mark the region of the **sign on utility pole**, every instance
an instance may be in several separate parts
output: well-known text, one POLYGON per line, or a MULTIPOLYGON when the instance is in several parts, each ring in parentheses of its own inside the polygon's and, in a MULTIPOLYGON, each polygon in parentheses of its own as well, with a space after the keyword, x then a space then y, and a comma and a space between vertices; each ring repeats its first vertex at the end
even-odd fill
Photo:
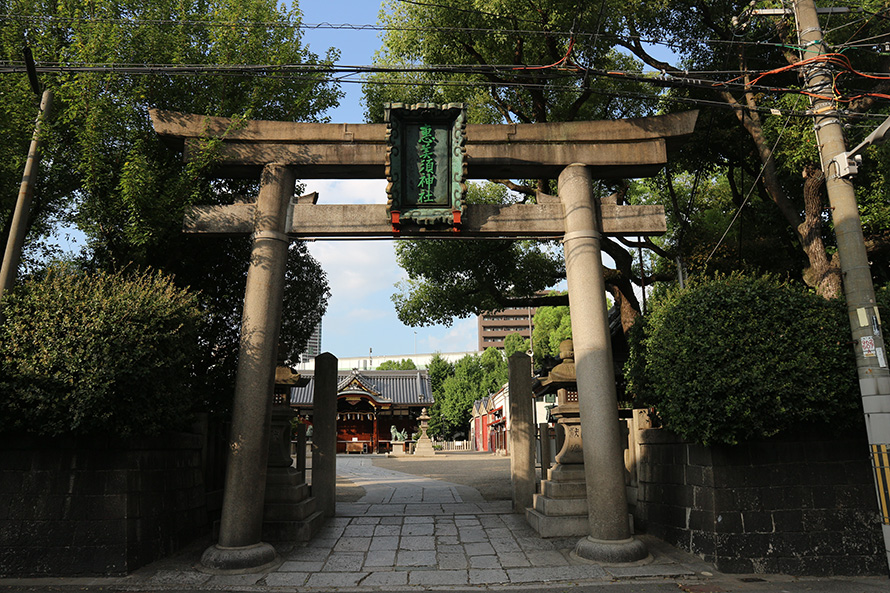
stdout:
MULTIPOLYGON (((829 98, 833 96, 831 74, 825 65, 815 61, 805 71, 805 82, 808 91, 818 97, 812 104, 815 130, 833 219, 855 352, 860 388, 882 522, 883 536, 890 566, 890 374, 881 327, 853 184, 838 165, 838 154, 846 164, 846 146, 835 102, 829 98)), ((814 0, 796 0, 794 7, 800 44, 808 53, 809 58, 826 54, 814 0)))

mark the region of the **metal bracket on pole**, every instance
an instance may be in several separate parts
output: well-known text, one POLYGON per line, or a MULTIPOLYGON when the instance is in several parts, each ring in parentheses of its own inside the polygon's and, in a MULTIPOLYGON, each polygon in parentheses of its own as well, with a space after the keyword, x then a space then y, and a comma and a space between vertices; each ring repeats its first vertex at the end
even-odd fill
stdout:
POLYGON ((890 133, 890 116, 864 140, 850 151, 840 153, 830 161, 836 165, 836 175, 841 178, 850 177, 858 173, 858 168, 862 161, 861 153, 864 149, 873 144, 878 144, 884 141, 890 133))

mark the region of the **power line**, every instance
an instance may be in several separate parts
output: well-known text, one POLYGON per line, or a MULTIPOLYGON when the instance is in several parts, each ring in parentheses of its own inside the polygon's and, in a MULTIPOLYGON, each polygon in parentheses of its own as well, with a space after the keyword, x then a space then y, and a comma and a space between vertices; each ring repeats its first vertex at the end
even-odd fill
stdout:
MULTIPOLYGON (((0 21, 12 21, 39 25, 74 24, 138 26, 179 26, 233 28, 276 28, 300 30, 332 30, 418 32, 483 33, 509 33, 515 35, 559 36, 579 39, 628 40, 667 48, 675 52, 680 42, 631 35, 623 36, 611 33, 602 33, 579 30, 513 29, 486 27, 423 26, 387 25, 341 23, 305 23, 294 21, 220 21, 193 19, 111 19, 80 17, 63 17, 40 15, 26 15, 8 14, 0 17, 0 21)), ((800 50, 801 48, 784 43, 759 40, 752 41, 705 38, 683 39, 683 44, 738 45, 769 48, 787 48, 800 50)), ((855 47, 864 41, 890 36, 890 34, 883 34, 861 40, 849 41, 836 47, 855 47)))

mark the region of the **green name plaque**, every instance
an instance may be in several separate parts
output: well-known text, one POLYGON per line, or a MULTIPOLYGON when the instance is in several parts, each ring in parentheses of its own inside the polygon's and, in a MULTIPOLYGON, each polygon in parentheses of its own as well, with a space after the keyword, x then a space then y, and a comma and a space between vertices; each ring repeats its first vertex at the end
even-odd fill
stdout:
POLYGON ((399 232, 402 224, 414 224, 430 227, 450 226, 459 232, 466 194, 466 151, 465 144, 466 110, 463 104, 454 103, 443 105, 424 103, 407 106, 401 103, 385 104, 385 118, 387 125, 386 175, 389 213, 394 232, 399 232))

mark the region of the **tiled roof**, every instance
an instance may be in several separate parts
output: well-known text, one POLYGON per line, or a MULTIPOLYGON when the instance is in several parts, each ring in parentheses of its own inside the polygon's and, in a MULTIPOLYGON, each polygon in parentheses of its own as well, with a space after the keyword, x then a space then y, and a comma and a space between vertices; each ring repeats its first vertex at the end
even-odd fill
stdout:
MULTIPOLYGON (((360 393, 368 395, 378 402, 399 405, 422 405, 429 406, 434 402, 428 372, 424 370, 399 371, 395 370, 379 371, 363 371, 355 370, 349 371, 339 371, 337 379, 338 395, 346 393, 360 393)), ((290 401, 291 405, 304 405, 311 404, 314 391, 314 372, 300 371, 301 376, 309 378, 309 384, 304 387, 295 387, 291 389, 290 401)))

